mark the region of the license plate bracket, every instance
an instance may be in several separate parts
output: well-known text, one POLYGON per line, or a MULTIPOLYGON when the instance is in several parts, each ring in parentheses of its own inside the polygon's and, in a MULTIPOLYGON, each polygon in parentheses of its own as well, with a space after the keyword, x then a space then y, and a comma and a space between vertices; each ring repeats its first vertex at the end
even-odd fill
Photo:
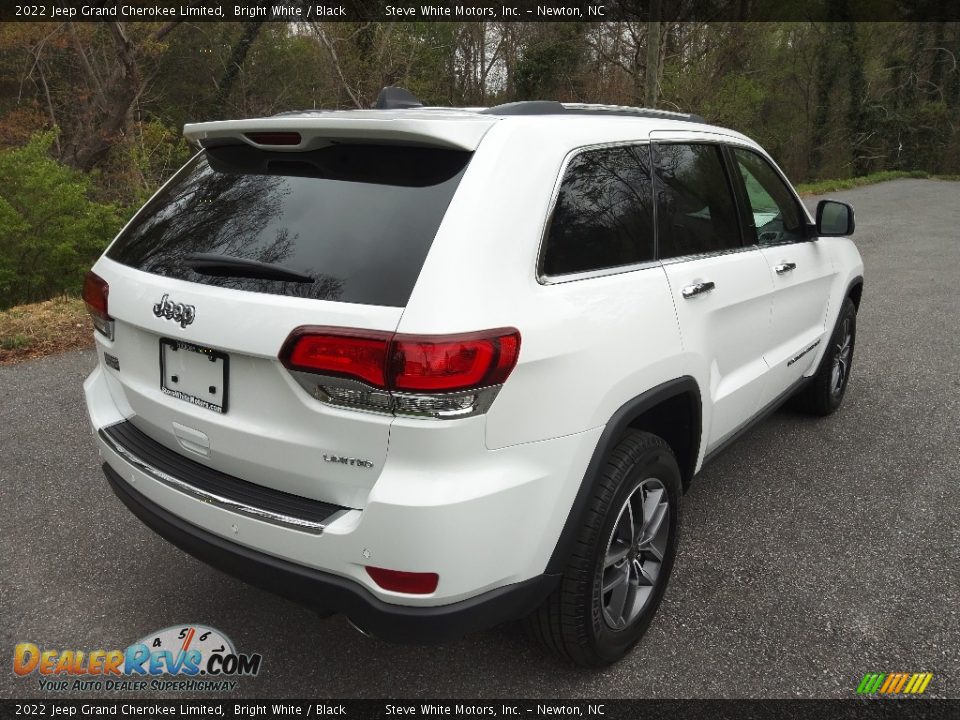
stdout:
POLYGON ((160 388, 164 394, 209 410, 222 414, 227 412, 229 370, 229 356, 223 352, 184 341, 167 338, 160 338, 160 388))

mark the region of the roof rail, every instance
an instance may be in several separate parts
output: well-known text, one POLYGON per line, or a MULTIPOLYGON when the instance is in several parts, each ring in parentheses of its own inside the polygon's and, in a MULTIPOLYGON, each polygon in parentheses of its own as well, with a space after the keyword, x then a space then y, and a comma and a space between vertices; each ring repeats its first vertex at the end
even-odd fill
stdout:
MULTIPOLYGON (((665 110, 626 106, 579 103, 565 103, 549 100, 536 100, 532 101, 518 101, 481 109, 449 108, 454 110, 459 109, 486 115, 501 116, 587 115, 644 118, 655 118, 706 124, 706 120, 698 114, 676 112, 665 110)), ((403 109, 424 108, 422 102, 403 87, 387 86, 381 90, 373 109, 403 109)), ((272 117, 324 114, 332 111, 321 109, 278 112, 272 117)), ((425 108, 439 110, 446 108, 425 108)))
POLYGON ((586 104, 580 103, 565 103, 539 100, 513 102, 488 108, 479 112, 485 114, 503 116, 536 115, 569 115, 574 114, 616 116, 642 118, 656 118, 699 123, 707 123, 703 117, 692 113, 682 113, 663 110, 623 106, 586 104))
POLYGON ((545 100, 538 100, 534 101, 520 101, 503 104, 479 110, 480 114, 514 116, 529 115, 565 114, 566 109, 561 102, 545 100))

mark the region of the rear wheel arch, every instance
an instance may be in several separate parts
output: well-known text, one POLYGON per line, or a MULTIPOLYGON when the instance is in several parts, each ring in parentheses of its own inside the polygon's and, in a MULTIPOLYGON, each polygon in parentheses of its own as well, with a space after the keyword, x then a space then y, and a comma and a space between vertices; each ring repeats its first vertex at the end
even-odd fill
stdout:
POLYGON ((671 448, 679 466, 684 490, 688 487, 695 471, 700 449, 702 421, 701 393, 696 380, 690 376, 683 376, 658 385, 625 403, 610 418, 595 448, 545 572, 549 574, 558 574, 562 572, 572 551, 577 533, 605 459, 627 432, 633 430, 641 430, 661 437, 671 448))

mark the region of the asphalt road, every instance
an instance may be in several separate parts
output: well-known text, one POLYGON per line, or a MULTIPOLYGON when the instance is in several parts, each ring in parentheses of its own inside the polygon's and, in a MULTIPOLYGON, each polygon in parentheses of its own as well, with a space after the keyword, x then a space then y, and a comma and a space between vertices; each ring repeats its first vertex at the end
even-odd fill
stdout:
POLYGON ((81 382, 95 362, 91 350, 0 368, 0 697, 39 696, 36 680, 16 678, 9 664, 15 642, 32 641, 44 648, 121 648, 155 629, 187 622, 206 623, 227 632, 242 652, 262 652, 265 664, 259 677, 243 680, 234 696, 359 697, 850 697, 865 672, 933 672, 927 695, 960 697, 960 301, 960 184, 907 179, 834 195, 856 205, 858 226, 855 238, 868 268, 853 373, 843 410, 826 420, 813 420, 783 409, 704 469, 685 498, 681 553, 663 604, 645 639, 627 659, 600 673, 571 669, 544 655, 514 627, 501 628, 440 647, 393 646, 361 636, 338 617, 327 619, 212 570, 151 534, 112 496, 101 473, 82 400, 81 382))

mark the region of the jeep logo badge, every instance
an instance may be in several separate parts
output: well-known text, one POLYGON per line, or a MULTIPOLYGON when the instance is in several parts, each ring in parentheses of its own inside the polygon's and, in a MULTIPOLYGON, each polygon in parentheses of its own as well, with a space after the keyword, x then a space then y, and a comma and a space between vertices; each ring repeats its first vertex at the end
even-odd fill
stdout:
POLYGON ((164 294, 160 301, 153 306, 153 312, 156 317, 161 317, 178 322, 183 329, 195 320, 195 306, 181 303, 176 303, 170 300, 168 294, 164 294))

